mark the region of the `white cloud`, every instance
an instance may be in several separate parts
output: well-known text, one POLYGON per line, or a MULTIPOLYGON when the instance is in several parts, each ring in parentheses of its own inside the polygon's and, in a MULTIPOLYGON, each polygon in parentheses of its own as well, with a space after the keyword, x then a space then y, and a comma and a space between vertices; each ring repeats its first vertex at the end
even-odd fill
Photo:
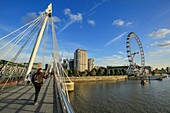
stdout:
POLYGON ((159 44, 160 47, 165 47, 170 46, 170 40, 168 40, 164 41, 164 42, 159 44))
POLYGON ((147 35, 151 37, 162 38, 166 37, 169 33, 170 35, 170 29, 162 28, 164 29, 158 29, 158 30, 153 32, 147 35))
POLYGON ((61 19, 59 17, 55 16, 53 16, 53 21, 56 22, 61 22, 61 19))
POLYGON ((131 25, 133 23, 131 22, 127 22, 126 25, 131 25))
MULTIPOLYGON (((8 33, 13 31, 14 29, 14 28, 8 25, 9 26, 5 25, 2 25, 1 23, 0 27, 0 33, 3 34, 1 32, 6 31, 4 32, 8 32, 8 33)), ((1 37, 0 36, 0 38, 1 38, 1 37)))
POLYGON ((122 51, 117 52, 122 55, 126 55, 126 53, 122 51))
POLYGON ((69 21, 64 27, 59 30, 58 34, 60 34, 62 32, 73 23, 73 21, 69 21))
POLYGON ((119 19, 118 20, 114 20, 112 24, 112 25, 123 26, 125 22, 123 20, 119 19))
MULTIPOLYGON (((37 17, 42 14, 43 14, 43 12, 39 12, 39 15, 37 14, 35 13, 37 12, 31 12, 27 13, 25 17, 22 17, 23 20, 25 20, 23 21, 27 23, 37 18, 37 17)), ((54 22, 61 22, 61 19, 59 17, 55 16, 52 17, 54 22)))
POLYGON ((103 59, 114 60, 119 60, 123 58, 119 55, 111 55, 113 56, 109 56, 103 57, 103 59))
POLYGON ((167 50, 163 49, 159 49, 159 50, 152 52, 148 52, 148 55, 153 56, 157 55, 161 55, 165 53, 170 53, 170 49, 165 49, 167 50))
POLYGON ((28 13, 27 13, 25 17, 22 17, 23 20, 27 23, 37 18, 39 16, 34 12, 30 12, 28 13))
MULTIPOLYGON (((90 8, 87 12, 83 13, 84 16, 85 14, 87 18, 88 17, 94 14, 95 14, 95 9, 97 8, 106 2, 108 0, 100 0, 100 1, 96 3, 91 7, 93 8, 90 8)), ((87 0, 87 4, 88 6, 88 2, 87 0)))
POLYGON ((110 65, 127 65, 128 64, 127 60, 128 59, 119 55, 113 55, 111 56, 107 56, 100 58, 95 58, 95 65, 109 66, 110 65))
POLYGON ((125 22, 125 21, 121 19, 116 19, 118 20, 114 20, 112 24, 113 25, 118 26, 131 25, 133 23, 131 22, 125 22))
POLYGON ((70 9, 69 10, 68 8, 64 10, 64 14, 70 17, 69 18, 69 19, 74 22, 81 22, 83 19, 83 17, 81 13, 73 14, 70 9))
POLYGON ((155 42, 152 44, 150 44, 151 47, 156 46, 160 43, 159 42, 155 42))
POLYGON ((164 47, 170 46, 170 40, 166 40, 162 42, 155 42, 149 46, 151 46, 151 47, 155 46, 164 47))
POLYGON ((95 26, 96 24, 94 20, 88 20, 88 24, 92 25, 90 26, 95 26))
POLYGON ((101 0, 101 1, 95 4, 89 11, 90 12, 94 10, 101 5, 107 1, 105 0, 101 0))
POLYGON ((106 47, 116 41, 124 36, 127 32, 125 32, 115 38, 106 43, 105 46, 106 47))
POLYGON ((74 14, 70 11, 72 10, 67 8, 64 10, 64 14, 69 17, 69 20, 64 27, 59 30, 58 34, 59 34, 67 28, 72 24, 76 22, 81 22, 83 19, 83 17, 81 13, 74 14))
POLYGON ((63 51, 61 52, 60 53, 60 57, 63 59, 73 59, 74 57, 74 51, 63 51))

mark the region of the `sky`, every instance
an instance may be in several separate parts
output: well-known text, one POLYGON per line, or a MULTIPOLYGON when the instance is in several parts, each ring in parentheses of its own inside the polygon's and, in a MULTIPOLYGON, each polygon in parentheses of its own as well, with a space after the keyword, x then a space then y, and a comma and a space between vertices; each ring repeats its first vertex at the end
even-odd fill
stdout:
MULTIPOLYGON (((144 50, 145 58, 145 65, 151 66, 155 68, 163 68, 170 67, 169 57, 170 55, 170 0, 16 0, 12 0, 8 1, 4 0, 0 0, 0 9, 0 38, 9 33, 20 27, 39 16, 40 12, 44 11, 51 2, 52 4, 53 10, 52 14, 55 22, 55 27, 60 53, 62 53, 62 57, 73 58, 74 51, 79 48, 87 50, 89 58, 95 58, 95 66, 112 66, 129 65, 126 50, 126 41, 127 37, 130 32, 134 32, 139 38, 142 44, 144 50)), ((134 37, 131 40, 131 53, 140 51, 137 43, 134 37)), ((140 64, 140 55, 136 55, 134 58, 135 62, 140 64)))

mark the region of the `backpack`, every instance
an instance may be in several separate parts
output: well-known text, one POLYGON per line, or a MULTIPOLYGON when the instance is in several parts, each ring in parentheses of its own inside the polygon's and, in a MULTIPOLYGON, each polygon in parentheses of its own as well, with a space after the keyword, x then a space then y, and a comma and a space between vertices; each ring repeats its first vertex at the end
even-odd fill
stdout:
POLYGON ((31 80, 33 84, 35 84, 35 82, 39 83, 39 84, 43 84, 43 77, 40 75, 41 73, 36 73, 32 76, 32 80, 31 80), (41 77, 40 76, 41 76, 41 77), (39 77, 40 77, 40 78, 39 77), (39 78, 39 79, 38 79, 39 78), (42 80, 41 79, 42 79, 42 80))

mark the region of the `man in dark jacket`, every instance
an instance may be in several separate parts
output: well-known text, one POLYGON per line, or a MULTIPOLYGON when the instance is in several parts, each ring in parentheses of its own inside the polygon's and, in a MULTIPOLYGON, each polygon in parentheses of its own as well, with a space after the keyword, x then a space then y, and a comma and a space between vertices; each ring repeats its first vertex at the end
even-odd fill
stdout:
POLYGON ((37 72, 33 75, 32 79, 32 83, 33 83, 35 88, 35 92, 34 105, 37 105, 38 104, 37 99, 38 101, 38 96, 41 89, 41 87, 43 84, 43 78, 46 79, 47 78, 43 73, 43 72, 42 68, 39 68, 37 72))

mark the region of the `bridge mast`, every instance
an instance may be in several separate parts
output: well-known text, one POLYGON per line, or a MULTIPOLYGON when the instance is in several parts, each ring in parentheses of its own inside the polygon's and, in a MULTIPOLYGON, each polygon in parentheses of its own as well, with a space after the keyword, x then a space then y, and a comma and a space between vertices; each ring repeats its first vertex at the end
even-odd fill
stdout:
POLYGON ((29 60, 29 63, 26 74, 27 76, 31 71, 35 57, 40 43, 43 35, 44 31, 48 18, 52 16, 51 13, 52 15, 52 4, 51 2, 45 12, 46 15, 44 20, 43 25, 42 25, 37 37, 36 42, 34 46, 33 50, 31 54, 31 56, 29 60))

